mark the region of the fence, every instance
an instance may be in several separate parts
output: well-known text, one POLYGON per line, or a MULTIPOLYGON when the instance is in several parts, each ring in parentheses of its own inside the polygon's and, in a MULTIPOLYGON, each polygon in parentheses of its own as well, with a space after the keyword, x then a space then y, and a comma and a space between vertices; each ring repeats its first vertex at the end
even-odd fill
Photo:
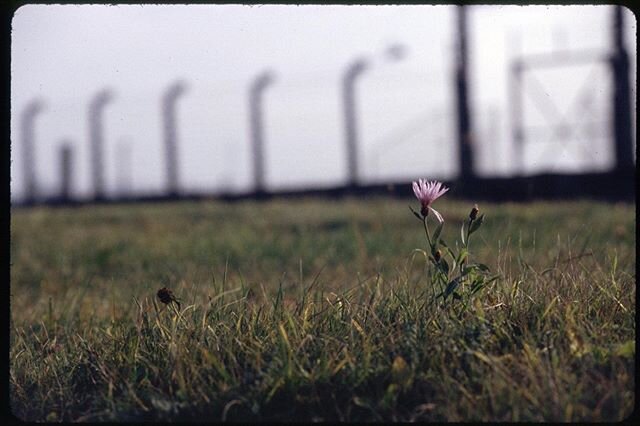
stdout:
MULTIPOLYGON (((509 117, 504 117, 496 107, 479 108, 474 102, 469 57, 473 35, 468 32, 468 7, 456 7, 452 46, 456 47, 449 59, 453 75, 444 69, 439 75, 399 75, 407 88, 398 91, 404 100, 421 91, 428 92, 438 87, 452 95, 436 94, 440 104, 430 107, 415 99, 409 113, 395 114, 387 102, 362 102, 372 94, 362 89, 373 82, 379 85, 390 84, 388 75, 371 76, 372 59, 355 55, 338 76, 317 75, 302 85, 267 67, 238 89, 214 97, 216 101, 237 106, 229 116, 249 130, 235 134, 210 131, 211 145, 226 146, 224 155, 218 155, 216 184, 185 182, 184 156, 197 157, 202 149, 193 147, 193 140, 197 138, 188 124, 206 117, 206 113, 187 108, 188 97, 201 96, 201 85, 181 79, 169 82, 160 95, 141 94, 159 100, 160 156, 137 152, 135 137, 123 135, 111 154, 115 159, 116 188, 108 192, 105 182, 105 121, 110 109, 127 96, 110 87, 97 91, 88 103, 88 116, 91 185, 82 197, 74 184, 81 156, 74 150, 74 141, 67 138, 59 142, 59 188, 42 188, 37 173, 41 159, 35 154, 40 143, 38 120, 56 100, 33 99, 22 111, 20 144, 24 189, 20 204, 134 199, 147 196, 171 199, 201 195, 261 195, 290 189, 273 168, 273 156, 281 155, 280 163, 293 169, 306 167, 287 157, 287 147, 278 148, 278 133, 295 132, 301 139, 316 140, 314 148, 303 140, 289 150, 309 149, 312 160, 326 164, 316 173, 315 188, 342 188, 352 192, 365 187, 406 181, 427 168, 432 177, 457 180, 462 188, 469 188, 489 167, 479 164, 502 156, 491 139, 499 133, 500 123, 509 122, 516 175, 526 176, 543 171, 567 170, 567 166, 554 164, 558 151, 567 150, 584 155, 574 161, 575 172, 598 172, 629 176, 634 166, 634 147, 631 118, 629 57, 622 39, 623 15, 621 7, 612 8, 611 27, 611 50, 568 50, 535 55, 516 54, 509 63, 509 117), (583 83, 568 106, 560 108, 548 88, 568 74, 575 81, 575 67, 582 67, 583 83), (164 175, 164 185, 136 190, 135 168, 153 168, 156 175, 164 175), (524 159, 537 157, 552 159, 551 166, 526 168, 524 159), (293 96, 303 100, 298 110, 282 108, 293 96), (322 134, 315 126, 332 121, 332 131, 322 134), (231 155, 228 146, 240 145, 248 139, 247 147, 231 155), (326 171, 344 175, 342 179, 321 179, 326 171), (392 172, 388 164, 403 164, 405 173, 392 172), (244 183, 232 180, 241 171, 249 171, 244 183), (336 158, 328 158, 324 152, 343 152, 336 158), (333 149, 323 149, 323 144, 333 144, 333 149), (244 110, 237 108, 238 101, 245 104, 244 110), (237 117, 242 110, 246 117, 237 117)), ((407 53, 401 44, 391 44, 383 55, 387 63, 400 63, 407 53)), ((308 180, 293 185, 301 190, 312 189, 315 182, 308 180)))

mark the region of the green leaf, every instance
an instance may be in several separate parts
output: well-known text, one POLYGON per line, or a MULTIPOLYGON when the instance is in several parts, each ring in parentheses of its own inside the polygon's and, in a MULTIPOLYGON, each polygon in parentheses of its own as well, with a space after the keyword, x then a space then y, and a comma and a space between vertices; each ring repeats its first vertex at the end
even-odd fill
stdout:
POLYGON ((441 240, 440 238, 439 243, 440 245, 447 249, 448 252, 452 259, 455 261, 456 256, 455 255, 455 254, 451 249, 442 238, 441 240))
POLYGON ((468 250, 465 248, 463 248, 459 253, 459 254, 456 260, 456 263, 461 264, 468 255, 468 250))
POLYGON ((444 292, 444 298, 446 299, 452 292, 456 290, 460 283, 460 278, 462 277, 457 277, 448 284, 444 292))
POLYGON ((477 269, 478 269, 476 265, 472 264, 472 265, 463 266, 461 269, 461 276, 465 276, 469 274, 471 272, 477 269))
POLYGON ((482 214, 474 221, 470 224, 469 232, 469 236, 470 235, 478 229, 479 229, 483 222, 484 218, 484 214, 482 214))
POLYGON ((465 275, 473 271, 481 271, 486 274, 486 273, 491 271, 489 269, 486 265, 478 263, 473 263, 475 264, 470 264, 463 267, 461 271, 463 275, 465 275))
POLYGON ((443 240, 440 240, 441 245, 443 245, 447 250, 449 254, 454 261, 455 263, 456 256, 454 252, 447 246, 445 245, 443 240))
POLYGON ((408 206, 412 213, 421 221, 423 220, 423 217, 410 206, 408 206))
POLYGON ((448 276, 448 274, 450 270, 449 265, 444 258, 441 258, 440 261, 439 265, 442 271, 448 276))
POLYGON ((475 281, 474 281, 470 289, 470 294, 472 294, 472 295, 479 291, 486 286, 483 280, 477 280, 475 281))
POLYGON ((489 272, 490 270, 490 269, 487 265, 480 263, 476 263, 475 266, 479 267, 477 268, 484 272, 489 272))
POLYGON ((461 241, 463 246, 466 246, 465 237, 465 222, 463 221, 460 232, 461 236, 461 241))

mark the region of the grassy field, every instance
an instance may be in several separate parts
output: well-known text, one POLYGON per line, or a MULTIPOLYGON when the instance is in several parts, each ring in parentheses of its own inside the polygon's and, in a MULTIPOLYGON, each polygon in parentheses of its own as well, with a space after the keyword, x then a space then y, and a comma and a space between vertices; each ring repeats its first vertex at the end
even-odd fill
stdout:
MULTIPOLYGON (((416 200, 366 199, 218 203, 213 202, 58 209, 40 208, 11 211, 11 248, 10 402, 14 415, 30 421, 257 420, 358 421, 613 421, 627 418, 635 407, 635 205, 583 202, 479 205, 486 220, 469 245, 470 259, 487 265, 498 278, 472 299, 465 310, 451 298, 444 306, 432 284, 433 266, 416 248, 427 250, 425 231, 406 206, 418 207, 416 200), (163 286, 172 289, 182 305, 162 305, 155 293, 163 286)), ((443 198, 435 204, 446 220, 442 238, 453 248, 472 203, 443 198)))

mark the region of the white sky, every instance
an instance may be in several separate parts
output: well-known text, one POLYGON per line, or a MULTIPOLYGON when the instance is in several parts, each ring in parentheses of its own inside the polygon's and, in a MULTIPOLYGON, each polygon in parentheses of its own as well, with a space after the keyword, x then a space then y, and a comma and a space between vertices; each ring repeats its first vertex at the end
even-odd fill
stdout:
MULTIPOLYGON (((273 188, 342 184, 346 176, 344 138, 340 83, 342 73, 353 59, 364 54, 374 63, 357 81, 361 169, 366 180, 409 179, 422 176, 446 178, 456 174, 452 86, 455 39, 455 8, 450 6, 371 6, 117 5, 26 5, 17 10, 12 23, 11 133, 12 151, 12 198, 21 198, 23 189, 20 113, 32 99, 43 98, 47 108, 36 117, 36 171, 42 192, 54 193, 59 186, 58 151, 62 140, 70 140, 74 151, 74 192, 79 196, 90 195, 88 105, 92 96, 106 86, 115 91, 115 99, 104 108, 106 190, 114 195, 128 178, 135 192, 162 191, 165 184, 160 101, 163 90, 180 78, 190 86, 177 103, 180 175, 182 188, 212 192, 226 188, 236 191, 250 190, 252 180, 248 104, 248 85, 262 70, 273 69, 278 78, 264 93, 267 186, 273 188), (406 55, 401 61, 390 61, 385 49, 396 42, 406 46, 406 55), (117 152, 130 152, 129 170, 118 163, 117 152)), ((471 99, 478 139, 478 167, 481 174, 508 174, 513 172, 507 90, 508 62, 514 53, 542 53, 560 49, 595 49, 606 53, 610 43, 611 6, 476 6, 470 9, 471 99)), ((610 86, 608 70, 600 64, 539 73, 538 78, 561 111, 571 108, 576 93, 587 110, 569 110, 566 116, 581 119, 592 113, 599 121, 608 120, 610 86)), ((583 136, 568 140, 560 154, 549 155, 550 143, 536 143, 528 147, 527 171, 609 167, 612 158, 609 143, 604 136, 585 144, 583 136)), ((633 14, 627 13, 626 41, 634 65, 636 24, 633 14)), ((528 124, 546 123, 529 99, 526 107, 528 124)))

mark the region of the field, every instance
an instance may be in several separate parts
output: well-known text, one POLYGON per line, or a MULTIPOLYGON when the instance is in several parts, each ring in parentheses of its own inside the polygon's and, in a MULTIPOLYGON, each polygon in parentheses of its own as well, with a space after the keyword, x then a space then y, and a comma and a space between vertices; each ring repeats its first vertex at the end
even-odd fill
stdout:
MULTIPOLYGON (((485 221, 469 243, 469 261, 486 264, 495 280, 466 300, 436 298, 434 263, 422 251, 428 248, 423 227, 406 206, 419 207, 416 200, 373 199, 328 201, 320 199, 96 206, 92 207, 12 209, 11 248, 10 402, 13 415, 28 421, 246 421, 269 420, 332 421, 615 421, 627 418, 635 408, 635 205, 576 202, 479 205, 485 221), (162 287, 170 288, 181 303, 164 305, 155 294, 162 287)), ((444 197, 434 205, 446 220, 441 236, 455 252, 461 226, 474 203, 444 197)))

